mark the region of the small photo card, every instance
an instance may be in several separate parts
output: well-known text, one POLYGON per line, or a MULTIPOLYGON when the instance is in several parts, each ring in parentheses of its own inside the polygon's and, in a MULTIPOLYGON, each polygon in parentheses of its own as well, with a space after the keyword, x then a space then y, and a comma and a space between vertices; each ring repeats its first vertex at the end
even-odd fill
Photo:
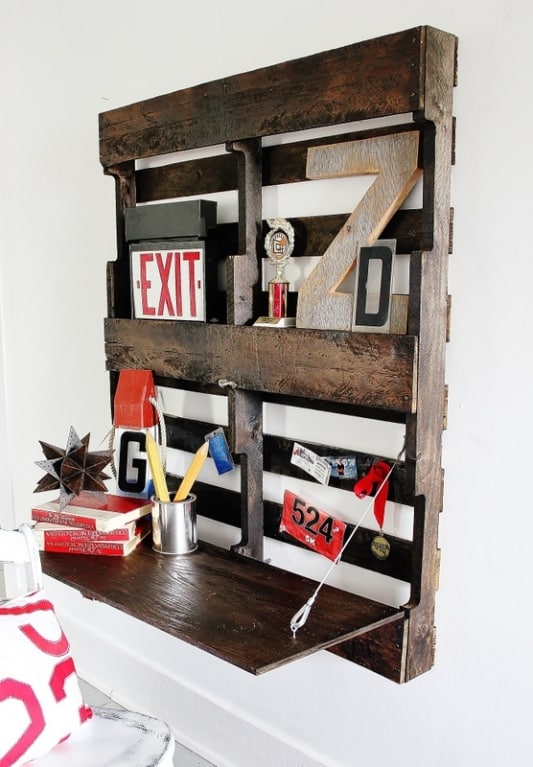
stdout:
POLYGON ((357 462, 355 456, 325 456, 324 460, 330 464, 331 468, 331 478, 339 479, 354 480, 358 478, 357 462))
POLYGON ((309 449, 295 442, 293 448, 291 459, 291 463, 299 467, 322 484, 328 485, 331 473, 331 467, 330 463, 309 449))

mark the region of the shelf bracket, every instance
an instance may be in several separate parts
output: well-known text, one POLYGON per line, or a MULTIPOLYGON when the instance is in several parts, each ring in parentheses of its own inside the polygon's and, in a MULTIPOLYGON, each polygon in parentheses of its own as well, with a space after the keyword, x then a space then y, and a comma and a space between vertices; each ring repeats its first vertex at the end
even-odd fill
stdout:
POLYGON ((125 235, 125 209, 136 205, 136 187, 135 164, 132 160, 110 166, 105 169, 105 174, 114 178, 115 186, 116 236, 117 240, 117 259, 107 263, 107 271, 108 317, 131 317, 129 255, 125 235))
POLYGON ((228 324, 244 325, 253 320, 256 294, 259 288, 258 245, 262 227, 262 154, 260 137, 230 142, 225 145, 229 151, 236 152, 238 157, 239 239, 239 255, 228 256, 226 274, 228 303, 227 310, 228 324))
POLYGON ((230 450, 241 456, 241 542, 231 547, 235 552, 261 561, 263 557, 263 539, 264 517, 262 484, 263 456, 262 399, 257 393, 236 389, 230 389, 228 395, 230 450))

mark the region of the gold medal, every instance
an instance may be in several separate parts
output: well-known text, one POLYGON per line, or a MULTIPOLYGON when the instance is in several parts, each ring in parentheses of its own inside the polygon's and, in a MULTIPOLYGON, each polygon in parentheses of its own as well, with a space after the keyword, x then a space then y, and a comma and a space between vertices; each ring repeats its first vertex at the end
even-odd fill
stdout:
POLYGON ((371 551, 374 556, 379 560, 383 560, 387 559, 390 553, 390 543, 381 533, 373 538, 371 545, 371 551))

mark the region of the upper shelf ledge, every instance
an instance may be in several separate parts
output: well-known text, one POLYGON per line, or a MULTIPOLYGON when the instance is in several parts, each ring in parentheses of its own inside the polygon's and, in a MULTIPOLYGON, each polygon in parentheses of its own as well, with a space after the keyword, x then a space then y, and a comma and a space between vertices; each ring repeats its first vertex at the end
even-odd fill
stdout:
POLYGON ((148 320, 106 319, 105 324, 107 368, 116 371, 126 368, 149 369, 162 378, 191 380, 206 384, 216 384, 222 379, 233 381, 238 388, 268 393, 283 393, 287 395, 347 403, 399 412, 415 412, 415 393, 417 340, 414 336, 357 333, 289 328, 272 330, 258 327, 148 320))
POLYGON ((445 46, 454 36, 428 26, 421 26, 400 32, 187 88, 101 113, 99 122, 101 163, 104 167, 140 158, 243 139, 247 137, 274 135, 330 125, 415 112, 423 114, 426 106, 426 83, 433 75, 431 71, 432 51, 445 46))

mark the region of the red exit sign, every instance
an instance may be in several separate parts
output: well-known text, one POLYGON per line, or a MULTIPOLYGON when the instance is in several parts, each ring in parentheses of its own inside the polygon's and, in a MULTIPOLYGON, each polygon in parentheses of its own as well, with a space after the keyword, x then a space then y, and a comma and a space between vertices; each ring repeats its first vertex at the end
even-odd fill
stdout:
POLYGON ((191 320, 206 321, 205 292, 205 251, 203 246, 169 250, 143 250, 131 249, 131 271, 134 314, 135 318, 158 319, 191 320))

